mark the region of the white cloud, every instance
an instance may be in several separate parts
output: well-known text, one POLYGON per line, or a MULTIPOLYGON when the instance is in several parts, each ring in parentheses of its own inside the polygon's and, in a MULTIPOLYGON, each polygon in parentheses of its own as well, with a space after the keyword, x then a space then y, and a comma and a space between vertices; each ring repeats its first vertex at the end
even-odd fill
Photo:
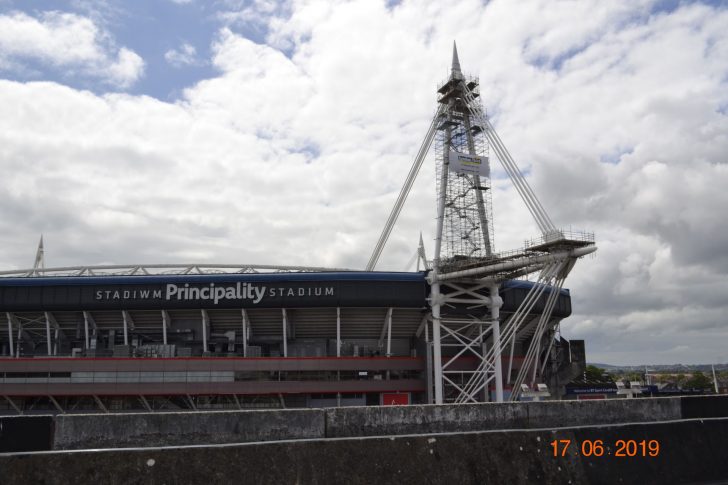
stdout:
POLYGON ((80 74, 103 80, 110 84, 120 87, 128 87, 139 79, 143 73, 144 63, 141 57, 127 48, 116 48, 110 38, 109 34, 102 30, 90 19, 76 14, 51 11, 42 13, 36 18, 21 12, 0 15, 0 69, 11 67, 15 69, 30 61, 55 68, 64 70, 65 75, 80 74))
MULTIPOLYGON (((653 2, 494 2, 465 1, 450 5, 422 0, 405 1, 393 9, 365 0, 336 4, 326 1, 293 3, 266 16, 264 3, 259 9, 269 45, 260 45, 224 28, 212 47, 219 75, 190 87, 177 104, 124 95, 95 96, 53 84, 0 82, 0 104, 8 115, 0 119, 0 209, 1 267, 27 266, 35 253, 27 246, 45 232, 47 264, 205 261, 362 267, 368 258, 429 123, 436 101, 435 86, 447 76, 452 39, 457 37, 463 69, 480 75, 484 102, 500 134, 557 223, 596 231, 599 255, 580 261, 569 280, 575 315, 564 322, 563 333, 572 338, 586 338, 589 358, 614 363, 726 360, 728 268, 728 230, 725 226, 728 138, 728 11, 687 3, 672 12, 652 13, 653 2)), ((434 226, 434 163, 431 157, 424 167, 381 261, 381 268, 401 269, 413 252, 422 229, 431 255, 434 226)), ((493 194, 496 249, 512 249, 537 232, 524 206, 496 164, 493 194)))
POLYGON ((248 29, 261 30, 267 30, 269 25, 274 27, 277 23, 289 21, 286 17, 290 15, 293 6, 291 1, 267 0, 220 0, 220 4, 222 8, 216 13, 215 17, 228 27, 235 26, 241 26, 248 29))
POLYGON ((144 67, 144 62, 142 58, 134 52, 126 48, 121 48, 118 53, 114 62, 107 67, 110 77, 115 84, 124 87, 132 85, 142 74, 144 67))
POLYGON ((202 62, 197 57, 197 52, 195 47, 188 43, 184 43, 177 49, 171 49, 166 52, 164 56, 166 61, 173 66, 177 67, 198 65, 202 62))

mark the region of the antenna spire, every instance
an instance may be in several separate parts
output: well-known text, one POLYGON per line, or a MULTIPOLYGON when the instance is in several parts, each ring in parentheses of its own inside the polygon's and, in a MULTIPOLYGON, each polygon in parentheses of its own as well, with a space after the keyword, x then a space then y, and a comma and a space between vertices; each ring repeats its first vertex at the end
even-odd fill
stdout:
POLYGON ((40 238, 33 267, 34 275, 37 275, 39 269, 41 270, 45 268, 44 259, 43 234, 40 238))
POLYGON ((462 75, 459 59, 457 49, 456 43, 457 42, 453 41, 453 45, 452 68, 452 72, 453 76, 458 75, 462 75))

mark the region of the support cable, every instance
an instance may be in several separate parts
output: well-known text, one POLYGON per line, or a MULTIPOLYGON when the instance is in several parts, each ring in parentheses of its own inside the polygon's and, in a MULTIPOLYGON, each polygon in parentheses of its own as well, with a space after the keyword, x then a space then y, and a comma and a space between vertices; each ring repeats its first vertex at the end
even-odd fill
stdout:
POLYGON ((553 288, 540 319, 532 340, 516 379, 514 383, 510 399, 512 401, 516 401, 520 395, 521 389, 520 387, 524 382, 532 366, 533 370, 532 381, 535 381, 535 376, 538 365, 538 355, 540 347, 540 343, 547 325, 550 320, 552 312, 566 277, 573 267, 576 260, 572 258, 568 260, 563 261, 559 268, 559 271, 553 288))
POLYGON ((373 271, 378 261, 404 204, 428 152, 434 137, 438 120, 444 109, 441 105, 434 115, 426 136, 422 143, 393 208, 388 218, 378 241, 365 269, 367 271, 373 271))
MULTIPOLYGON (((540 344, 546 325, 551 315, 551 311, 553 307, 552 302, 552 296, 556 293, 552 293, 549 297, 547 304, 540 318, 532 338, 531 343, 522 363, 521 367, 514 383, 509 401, 516 401, 520 395, 521 390, 520 387, 525 381, 532 366, 533 368, 533 375, 531 381, 531 386, 535 381, 535 375, 538 359, 537 355, 540 348, 540 344)), ((563 281, 559 279, 555 285, 555 289, 560 291, 563 281)))
POLYGON ((549 295, 544 310, 540 316, 537 326, 535 330, 531 345, 528 350, 527 356, 527 365, 524 365, 521 370, 524 371, 524 376, 528 373, 532 362, 532 375, 529 383, 532 386, 536 381, 536 375, 538 367, 538 360, 540 353, 542 339, 547 326, 550 321, 552 313, 560 291, 563 285, 563 279, 557 279, 555 287, 556 291, 552 291, 549 295))
POLYGON ((543 376, 544 374, 545 368, 551 353, 555 339, 555 335, 560 323, 557 323, 554 327, 553 333, 549 341, 549 345, 545 354, 544 359, 541 366, 539 375, 543 376))
POLYGON ((545 235, 556 231, 555 226, 523 175, 492 125, 486 117, 466 83, 463 82, 466 105, 473 116, 480 122, 484 132, 500 161, 543 234, 545 235))

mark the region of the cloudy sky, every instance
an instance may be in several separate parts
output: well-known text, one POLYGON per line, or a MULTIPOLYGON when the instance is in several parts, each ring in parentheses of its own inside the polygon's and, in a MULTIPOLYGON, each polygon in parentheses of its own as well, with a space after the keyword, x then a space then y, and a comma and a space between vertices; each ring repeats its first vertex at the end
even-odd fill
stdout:
MULTIPOLYGON (((464 72, 480 76, 484 103, 495 126, 557 225, 595 231, 599 252, 580 261, 569 279, 575 313, 561 326, 565 337, 586 339, 588 360, 615 364, 728 362, 728 7, 724 2, 630 1, 411 1, 121 0, 0 0, 0 269, 31 267, 39 235, 44 234, 47 266, 94 264, 215 262, 364 267, 436 108, 436 85, 447 77, 453 40, 457 40, 464 72)), ((435 211, 433 158, 423 168, 378 268, 404 270, 422 230, 431 256, 435 211)), ((496 250, 514 249, 538 231, 501 169, 495 165, 493 194, 496 250)))

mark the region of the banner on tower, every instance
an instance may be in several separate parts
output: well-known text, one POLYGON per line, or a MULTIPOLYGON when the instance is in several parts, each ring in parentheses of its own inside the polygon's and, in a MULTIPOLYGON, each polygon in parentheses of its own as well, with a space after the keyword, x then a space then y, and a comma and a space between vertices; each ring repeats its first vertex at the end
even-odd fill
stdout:
POLYGON ((489 165, 489 161, 488 157, 460 153, 451 149, 449 152, 449 170, 458 173, 473 175, 478 175, 484 177, 490 177, 489 165))

